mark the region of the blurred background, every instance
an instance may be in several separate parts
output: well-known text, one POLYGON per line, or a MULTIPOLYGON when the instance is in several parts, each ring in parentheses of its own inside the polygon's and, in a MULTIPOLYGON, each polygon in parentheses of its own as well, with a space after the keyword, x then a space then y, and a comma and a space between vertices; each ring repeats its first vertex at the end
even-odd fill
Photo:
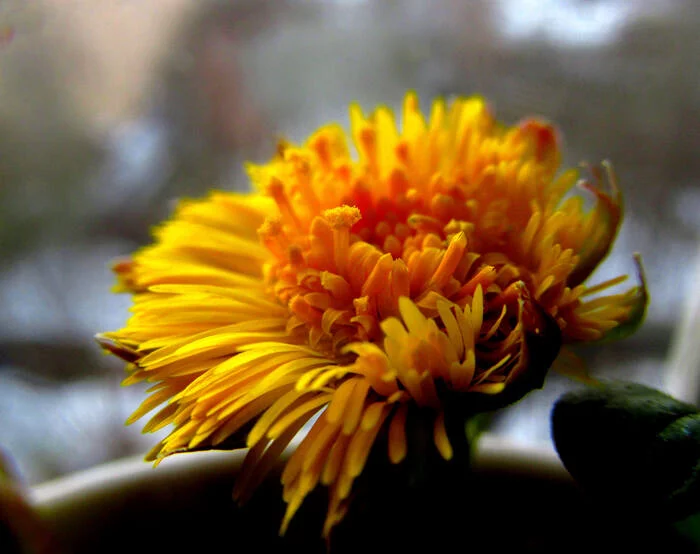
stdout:
MULTIPOLYGON (((485 94, 501 120, 512 124, 525 115, 538 114, 557 122, 565 139, 566 164, 613 159, 626 195, 627 217, 614 251, 592 281, 634 271, 632 252, 643 253, 652 297, 648 319, 636 337, 585 354, 595 375, 635 379, 696 400, 693 376, 697 366, 693 327, 696 252, 700 230, 700 11, 693 0, 325 0, 32 0, 0 0, 0 387, 0 447, 11 454, 26 482, 36 483, 115 458, 146 451, 158 438, 141 435, 139 424, 126 428, 122 422, 144 397, 139 387, 120 388, 123 364, 101 353, 92 340, 95 332, 120 328, 128 316, 129 297, 111 294, 110 261, 149 241, 149 227, 168 216, 177 196, 202 196, 209 188, 246 189, 243 160, 265 161, 281 134, 298 140, 329 119, 347 124, 347 104, 356 99, 368 109, 380 103, 399 106, 406 89, 415 89, 426 107, 435 95, 485 94)), ((548 414, 553 401, 572 384, 553 374, 545 387, 500 416, 493 429, 520 442, 549 442, 548 414)))

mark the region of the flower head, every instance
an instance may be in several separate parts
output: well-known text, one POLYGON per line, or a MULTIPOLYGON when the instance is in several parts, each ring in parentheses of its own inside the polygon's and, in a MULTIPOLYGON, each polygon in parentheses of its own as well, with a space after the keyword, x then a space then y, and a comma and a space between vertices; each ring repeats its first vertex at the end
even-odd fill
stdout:
POLYGON ((405 98, 400 128, 388 108, 380 108, 367 118, 356 105, 350 109, 354 156, 342 127, 331 125, 319 129, 301 147, 283 142, 269 164, 248 166, 256 191, 244 194, 217 191, 204 200, 181 202, 173 218, 155 231, 155 243, 115 266, 120 289, 134 294, 133 314, 124 329, 98 336, 104 347, 129 362, 126 383, 153 382, 150 394, 130 422, 161 406, 145 427, 146 432, 172 425, 172 432, 147 456, 154 461, 180 451, 247 445, 250 449, 235 493, 243 499, 255 487, 306 423, 313 422, 284 468, 285 528, 308 493, 321 483, 330 489, 325 535, 345 514, 350 491, 381 431, 386 433, 389 460, 399 464, 407 455, 407 414, 416 407, 433 413, 433 443, 444 459, 454 454, 445 424, 445 397, 456 398, 465 409, 503 405, 539 386, 562 346, 626 333, 641 320, 647 299, 644 285, 619 294, 599 295, 625 277, 592 286, 583 283, 608 252, 621 222, 621 199, 612 168, 592 169, 593 182, 579 181, 578 170, 559 171, 560 154, 556 133, 549 124, 532 119, 510 128, 497 122, 480 98, 458 98, 450 104, 437 100, 427 120, 420 112, 415 94, 405 98), (595 199, 591 208, 582 196, 568 194, 577 182, 595 199))

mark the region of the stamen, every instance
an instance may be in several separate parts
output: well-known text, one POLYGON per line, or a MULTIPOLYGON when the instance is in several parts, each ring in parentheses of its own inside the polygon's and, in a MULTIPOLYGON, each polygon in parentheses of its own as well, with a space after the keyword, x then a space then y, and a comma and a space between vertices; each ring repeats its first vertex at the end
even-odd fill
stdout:
POLYGON ((386 237, 382 246, 383 251, 392 255, 393 258, 397 259, 401 257, 402 253, 402 242, 393 234, 386 237))
POLYGON ((453 237, 439 265, 430 279, 427 288, 442 288, 449 280, 462 259, 467 246, 467 241, 466 236, 462 231, 453 237))
POLYGON ((473 296, 479 284, 485 292, 496 279, 498 273, 494 266, 486 265, 479 270, 475 276, 462 286, 457 295, 460 298, 467 296, 473 296))
POLYGON ((303 253, 301 249, 298 245, 290 245, 287 252, 288 258, 291 265, 298 267, 304 266, 304 258, 303 253))
POLYGON ((371 295, 378 295, 389 286, 389 277, 393 267, 393 262, 391 254, 384 254, 379 259, 364 283, 361 292, 362 296, 371 295))
POLYGON ((331 167, 332 161, 328 136, 323 132, 318 132, 310 141, 310 146, 315 152, 319 160, 327 170, 331 167))
POLYGON ((375 237, 380 240, 384 239, 389 236, 392 231, 392 227, 387 221, 383 220, 377 224, 375 228, 375 237))
POLYGON ((396 167, 390 174, 388 178, 389 195, 399 203, 405 196, 410 187, 410 183, 404 171, 396 167))
POLYGON ((311 213, 318 213, 321 209, 320 203, 312 185, 312 174, 311 165, 309 159, 298 150, 291 150, 287 156, 288 160, 293 166, 294 185, 296 185, 296 189, 303 199, 305 205, 311 213))
POLYGON ((436 194, 431 201, 430 206, 432 214, 438 219, 442 221, 450 221, 455 217, 456 205, 455 201, 450 197, 444 194, 436 194))
POLYGON ((371 170, 376 171, 377 166, 376 145, 376 133, 374 128, 368 125, 360 129, 358 136, 362 153, 364 153, 371 170))
POLYGON ((301 231, 302 227, 301 223, 290 202, 285 189, 284 183, 275 176, 271 177, 266 190, 267 194, 273 198, 278 207, 282 216, 291 221, 298 230, 301 231))
POLYGON ((323 215, 330 225, 333 231, 334 245, 333 252, 335 265, 338 272, 342 274, 346 272, 348 257, 350 228, 361 219, 361 214, 358 208, 345 205, 324 211, 323 215))
POLYGON ((430 216, 419 214, 413 214, 407 218, 407 224, 412 228, 420 232, 435 234, 439 236, 443 236, 443 232, 444 226, 442 222, 430 216))
POLYGON ((406 140, 402 140, 396 145, 395 150, 395 154, 397 159, 402 163, 406 165, 409 163, 410 148, 406 140))
MULTIPOLYGON (((400 298, 409 294, 410 290, 410 277, 408 269, 405 263, 402 259, 395 259, 392 267, 390 288, 387 295, 391 300, 391 313, 387 310, 386 315, 394 315, 398 314, 398 303, 400 298)), ((382 309, 386 310, 385 304, 382 309)))
POLYGON ((284 159, 285 153, 287 149, 291 146, 288 140, 282 138, 278 140, 276 147, 276 154, 279 159, 284 159))
POLYGON ((263 223, 258 230, 258 234, 266 248, 276 257, 282 260, 287 259, 288 250, 291 246, 289 240, 285 234, 281 220, 277 218, 268 218, 263 223))
POLYGON ((289 303, 290 310, 301 320, 308 324, 320 327, 321 326, 322 314, 314 308, 301 296, 294 296, 289 303))
POLYGON ((352 297, 352 290, 350 286, 344 278, 336 274, 327 271, 321 272, 321 286, 331 294, 333 298, 340 302, 345 303, 350 301, 352 297))

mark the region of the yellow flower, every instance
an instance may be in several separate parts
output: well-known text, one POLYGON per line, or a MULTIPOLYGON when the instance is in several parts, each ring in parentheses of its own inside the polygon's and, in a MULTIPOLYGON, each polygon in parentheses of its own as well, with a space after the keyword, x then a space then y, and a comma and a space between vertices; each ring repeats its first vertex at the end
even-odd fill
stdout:
POLYGON ((380 431, 385 431, 389 459, 396 464, 407 458, 407 414, 415 406, 433 413, 433 443, 445 460, 454 454, 446 428, 445 397, 452 394, 469 412, 510 403, 540 384, 562 345, 624 334, 641 320, 647 300, 643 284, 624 293, 590 297, 622 281, 625 276, 591 287, 582 284, 608 252, 621 220, 620 194, 609 165, 607 193, 601 170, 593 169, 594 183, 582 183, 596 201, 588 208, 583 197, 568 194, 579 179, 577 170, 559 171, 560 152, 552 126, 534 119, 509 128, 496 121, 481 98, 459 98, 448 104, 436 100, 428 120, 421 114, 415 94, 406 95, 399 129, 389 108, 380 108, 367 118, 356 105, 350 111, 355 157, 340 126, 321 127, 302 147, 283 142, 269 164, 248 167, 255 193, 214 192, 206 200, 182 202, 173 218, 155 231, 156 242, 115 267, 121 290, 133 293, 133 314, 124 329, 97 336, 104 347, 129 362, 127 383, 154 382, 148 397, 129 422, 164 404, 144 427, 148 432, 172 425, 172 432, 147 456, 152 461, 187 450, 244 446, 250 447, 235 494, 245 499, 305 424, 313 422, 286 465, 282 477, 287 508, 282 533, 308 493, 320 484, 328 487, 329 503, 324 536, 343 518, 354 479, 360 475, 380 431))

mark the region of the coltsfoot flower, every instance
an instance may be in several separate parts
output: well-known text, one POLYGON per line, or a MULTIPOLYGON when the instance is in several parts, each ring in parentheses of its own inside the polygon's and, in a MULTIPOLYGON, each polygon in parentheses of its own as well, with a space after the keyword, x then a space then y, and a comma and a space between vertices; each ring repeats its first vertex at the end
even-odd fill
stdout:
POLYGON ((129 362, 126 383, 153 382, 149 395, 129 423, 160 407, 144 427, 145 432, 171 426, 172 432, 148 454, 149 461, 192 449, 250 447, 235 493, 243 499, 253 490, 305 424, 312 423, 284 467, 282 479, 287 507, 282 533, 306 496, 319 485, 328 487, 329 505, 323 533, 327 536, 344 515, 354 480, 361 474, 380 431, 386 433, 387 457, 396 465, 408 456, 407 415, 415 407, 433 414, 433 444, 445 460, 454 452, 446 428, 445 395, 465 406, 504 406, 539 385, 563 346, 558 365, 571 372, 580 368, 561 362, 566 345, 625 335, 642 320, 647 298, 644 284, 622 293, 599 294, 625 280, 625 276, 592 286, 583 284, 610 249, 622 219, 621 196, 610 165, 591 169, 592 181, 580 180, 577 169, 561 171, 557 136, 551 125, 533 118, 511 128, 496 121, 480 97, 434 102, 428 120, 421 114, 415 94, 406 95, 400 128, 388 108, 380 108, 367 118, 356 105, 350 111, 353 154, 341 126, 324 126, 300 146, 283 142, 269 164, 248 166, 254 193, 214 192, 204 200, 182 201, 172 219, 155 230, 155 243, 115 266, 119 290, 133 294, 133 314, 123 329, 97 336, 103 347, 129 362), (595 200, 589 207, 584 197, 570 193, 577 183, 595 200))

